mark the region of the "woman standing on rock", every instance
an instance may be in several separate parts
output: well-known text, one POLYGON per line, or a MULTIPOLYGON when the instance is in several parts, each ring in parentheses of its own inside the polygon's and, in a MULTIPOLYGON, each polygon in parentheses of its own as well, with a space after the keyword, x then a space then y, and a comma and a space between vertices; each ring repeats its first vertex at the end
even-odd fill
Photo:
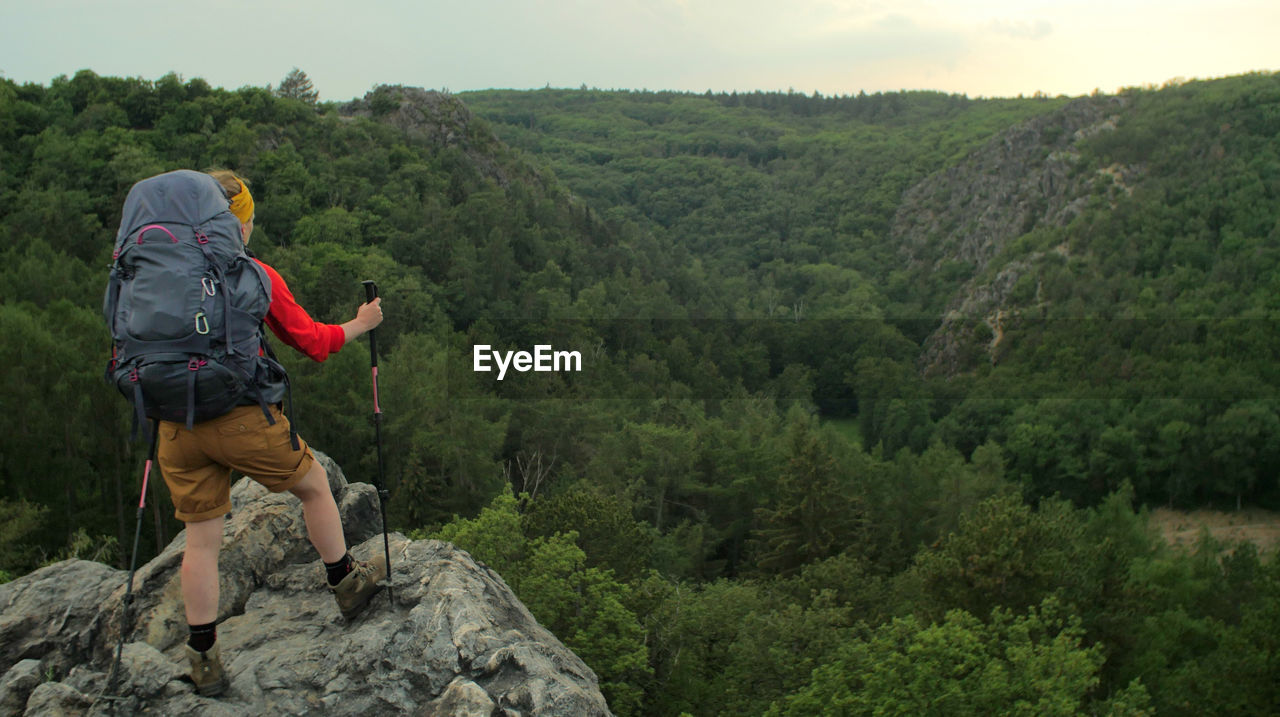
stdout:
MULTIPOLYGON (((186 524, 187 540, 181 571, 181 587, 190 636, 186 649, 195 686, 201 695, 219 695, 229 685, 215 637, 219 598, 218 558, 223 535, 224 517, 230 510, 230 476, 233 469, 252 477, 273 492, 289 491, 301 500, 308 537, 326 565, 328 583, 345 618, 355 617, 384 585, 388 569, 381 554, 369 562, 357 562, 348 554, 338 509, 329 488, 327 474, 304 441, 292 446, 290 426, 278 403, 268 407, 272 420, 257 403, 237 406, 221 416, 188 426, 180 422, 160 421, 158 462, 175 504, 175 516, 186 524)), ((274 269, 254 258, 270 280, 270 306, 264 322, 280 340, 318 362, 382 323, 380 298, 361 306, 355 318, 339 326, 314 321, 296 301, 282 277, 274 269)), ((231 213, 240 221, 241 240, 247 245, 254 229, 254 201, 245 182, 230 171, 209 172, 225 193, 231 213)))

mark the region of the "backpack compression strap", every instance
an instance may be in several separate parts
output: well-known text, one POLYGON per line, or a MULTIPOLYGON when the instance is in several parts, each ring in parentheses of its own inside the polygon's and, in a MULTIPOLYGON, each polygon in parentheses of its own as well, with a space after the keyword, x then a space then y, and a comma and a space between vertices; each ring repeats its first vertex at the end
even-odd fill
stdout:
POLYGON ((137 440, 139 427, 147 421, 142 391, 137 368, 135 365, 130 372, 130 380, 133 386, 135 412, 132 421, 130 436, 131 441, 137 440))
MULTIPOLYGON (((279 372, 285 384, 287 413, 290 423, 290 438, 291 446, 294 451, 301 450, 298 436, 296 416, 292 400, 291 382, 283 365, 279 363, 267 339, 262 324, 259 328, 260 340, 265 356, 263 357, 270 368, 279 372)), ((259 391, 259 400, 265 413, 267 409, 259 391)), ((273 423, 274 419, 268 414, 268 420, 273 423)))
POLYGON ((192 357, 188 362, 187 366, 188 370, 187 379, 187 401, 186 426, 187 430, 193 430, 194 417, 195 413, 195 398, 196 378, 199 369, 208 364, 207 360, 200 359, 196 357, 192 357))

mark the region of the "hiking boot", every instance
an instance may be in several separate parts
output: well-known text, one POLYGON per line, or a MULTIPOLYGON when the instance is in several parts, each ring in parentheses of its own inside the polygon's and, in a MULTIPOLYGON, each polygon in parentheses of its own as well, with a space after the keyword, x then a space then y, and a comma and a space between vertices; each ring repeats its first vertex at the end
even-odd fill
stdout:
POLYGON ((216 696, 222 694, 229 686, 229 680, 223 667, 220 657, 220 652, 217 642, 206 652, 199 652, 189 645, 185 646, 186 655, 191 666, 191 679, 194 683, 198 693, 203 696, 216 696))
POLYGON ((386 586, 387 568, 385 557, 378 554, 369 561, 353 561, 351 571, 335 586, 330 586, 342 615, 347 620, 351 620, 360 614, 373 596, 386 586))

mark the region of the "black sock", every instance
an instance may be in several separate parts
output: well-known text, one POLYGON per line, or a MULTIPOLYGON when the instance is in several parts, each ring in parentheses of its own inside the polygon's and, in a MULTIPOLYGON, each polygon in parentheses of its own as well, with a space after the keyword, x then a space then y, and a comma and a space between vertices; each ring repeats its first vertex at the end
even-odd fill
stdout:
POLYGON ((212 648, 216 641, 216 621, 211 623, 198 625, 189 625, 190 633, 188 645, 198 652, 207 652, 212 648))
POLYGON ((338 561, 334 563, 324 563, 327 574, 327 581, 330 586, 335 586, 352 570, 353 564, 353 560, 348 552, 338 561))

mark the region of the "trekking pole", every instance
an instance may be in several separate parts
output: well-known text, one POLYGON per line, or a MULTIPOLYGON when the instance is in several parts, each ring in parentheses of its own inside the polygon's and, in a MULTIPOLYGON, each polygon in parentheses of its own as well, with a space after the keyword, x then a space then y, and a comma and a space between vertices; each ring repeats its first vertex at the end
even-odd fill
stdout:
MULTIPOLYGON (((382 414, 378 398, 378 363, 376 343, 376 329, 371 329, 368 333, 370 346, 375 435, 377 456, 377 489, 384 536, 384 555, 387 566, 387 584, 388 602, 392 603, 392 574, 389 550, 388 529, 385 506, 389 495, 385 485, 382 441, 381 434, 382 414)), ((378 297, 376 283, 371 280, 364 280, 364 285, 367 303, 372 301, 378 297)))
POLYGON ((133 542, 129 576, 126 585, 126 592, 123 600, 121 634, 103 692, 99 699, 103 698, 114 682, 121 659, 123 646, 132 629, 132 617, 133 585, 136 571, 139 542, 145 509, 149 475, 156 457, 158 439, 159 421, 153 421, 154 425, 147 459, 145 463, 139 501, 136 513, 135 536, 133 542))

